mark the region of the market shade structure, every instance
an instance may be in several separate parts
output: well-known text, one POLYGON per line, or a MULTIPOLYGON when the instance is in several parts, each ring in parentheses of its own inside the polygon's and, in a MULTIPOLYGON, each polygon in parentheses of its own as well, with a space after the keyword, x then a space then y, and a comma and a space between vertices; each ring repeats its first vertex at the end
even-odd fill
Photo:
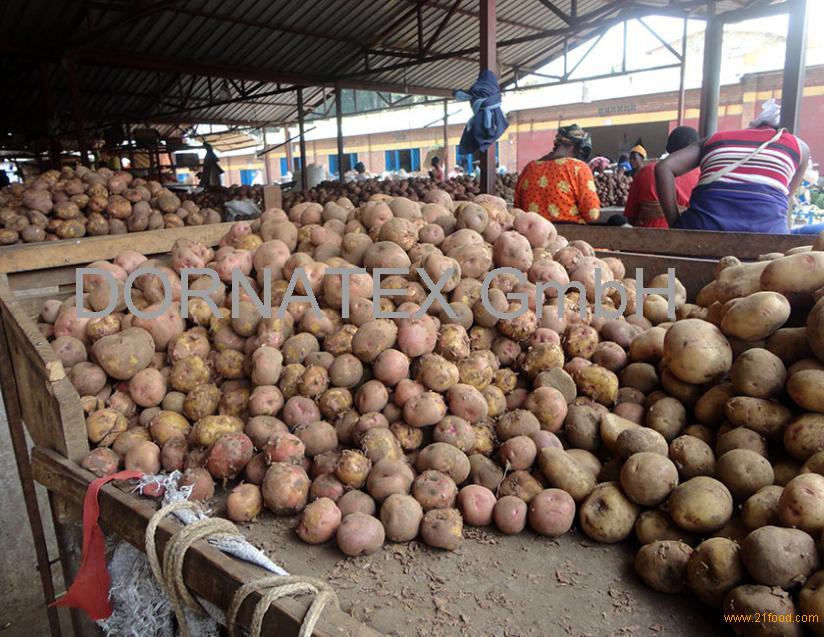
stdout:
MULTIPOLYGON (((728 21, 790 9, 803 16, 807 0, 497 0, 241 0, 231 3, 214 0, 90 0, 54 3, 47 0, 9 0, 0 6, 0 71, 14 89, 1 92, 0 105, 0 145, 8 138, 49 138, 72 131, 83 158, 87 136, 116 124, 157 125, 163 137, 190 123, 259 126, 297 122, 301 108, 305 114, 332 99, 340 105, 340 88, 443 97, 472 84, 482 63, 492 63, 503 86, 537 70, 572 47, 627 20, 651 15, 708 18, 716 36, 708 39, 716 54, 706 58, 714 62, 720 58, 720 28, 714 15, 728 21)), ((796 94, 802 46, 787 58, 796 94)), ((717 68, 707 68, 704 85, 717 92, 717 68)), ((797 45, 803 35, 803 18, 796 21, 797 45)), ((711 93, 706 102, 708 112, 714 104, 711 93)))

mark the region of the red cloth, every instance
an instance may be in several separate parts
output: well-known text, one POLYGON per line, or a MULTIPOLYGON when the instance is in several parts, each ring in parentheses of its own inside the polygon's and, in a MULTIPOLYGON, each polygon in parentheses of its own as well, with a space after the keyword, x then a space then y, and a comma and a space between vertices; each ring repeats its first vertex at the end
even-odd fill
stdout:
MULTIPOLYGON (((656 161, 647 164, 638 171, 633 178, 625 207, 624 215, 633 225, 645 227, 662 228, 669 228, 668 224, 665 218, 656 219, 645 223, 637 219, 641 204, 649 202, 658 202, 659 200, 656 190, 654 168, 656 161)), ((691 194, 698 182, 701 170, 697 168, 675 179, 678 207, 688 208, 691 194)))
POLYGON ((80 608, 87 613, 92 620, 99 620, 107 618, 113 613, 109 599, 111 579, 106 566, 105 557, 105 538, 98 523, 99 513, 98 492, 105 484, 113 480, 127 480, 141 477, 144 473, 137 471, 123 471, 93 480, 85 494, 83 513, 83 536, 82 561, 76 577, 65 595, 50 605, 55 606, 80 608))

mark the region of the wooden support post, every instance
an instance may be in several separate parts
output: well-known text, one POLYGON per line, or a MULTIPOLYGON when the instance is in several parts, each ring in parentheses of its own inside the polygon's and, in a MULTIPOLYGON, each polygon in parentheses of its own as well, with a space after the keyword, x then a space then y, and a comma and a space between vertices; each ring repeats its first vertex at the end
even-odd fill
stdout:
MULTIPOLYGON (((480 0, 480 70, 489 70, 497 75, 496 46, 496 0, 480 0)), ((480 156, 480 189, 483 194, 495 194, 495 178, 496 174, 495 157, 495 147, 494 143, 480 156)))
POLYGON ((128 155, 130 166, 130 170, 134 172, 135 165, 134 142, 132 136, 132 126, 128 124, 127 130, 128 140, 128 155))
POLYGON ((800 123, 799 118, 803 94, 805 71, 805 60, 807 37, 808 0, 789 0, 789 20, 782 88, 781 109, 781 126, 792 132, 797 132, 800 123))
POLYGON ((337 134, 337 146, 338 168, 338 180, 343 183, 344 179, 344 148, 342 126, 342 89, 338 86, 335 91, 336 126, 337 134))
POLYGON ((2 396, 5 407, 8 426, 30 528, 34 545, 37 567, 41 582, 51 636, 58 637, 62 635, 57 608, 49 606, 55 600, 55 594, 47 545, 28 452, 20 406, 18 400, 18 392, 7 344, 5 331, 0 320, 0 373, 5 380, 2 384, 2 396))
POLYGON ((448 136, 448 99, 443 99, 443 134, 444 146, 443 167, 444 177, 445 179, 449 169, 449 164, 450 150, 448 136))
POLYGON ((714 15, 715 9, 715 1, 708 5, 708 14, 705 35, 703 69, 703 79, 701 93, 699 128, 699 134, 703 137, 713 134, 717 128, 717 121, 720 96, 720 69, 722 61, 723 31, 723 22, 714 15))
POLYGON ((686 109, 685 104, 685 80, 686 66, 687 48, 688 26, 688 19, 684 17, 683 24, 680 73, 679 80, 679 87, 677 113, 677 126, 683 126, 684 122, 686 109))
POLYGON ((73 57, 68 57, 64 60, 65 68, 67 73, 72 105, 72 113, 74 121, 80 154, 80 159, 83 166, 89 167, 90 163, 88 157, 88 149, 86 141, 85 127, 78 85, 76 63, 73 57))
POLYGON ((294 167, 293 146, 292 141, 290 141, 290 132, 288 127, 284 127, 285 155, 286 155, 287 171, 291 173, 295 172, 294 171, 294 167))
POLYGON ((297 90, 298 123, 299 127, 299 143, 301 162, 301 189, 304 191, 308 190, 307 159, 305 132, 305 117, 303 99, 303 90, 300 86, 297 90))

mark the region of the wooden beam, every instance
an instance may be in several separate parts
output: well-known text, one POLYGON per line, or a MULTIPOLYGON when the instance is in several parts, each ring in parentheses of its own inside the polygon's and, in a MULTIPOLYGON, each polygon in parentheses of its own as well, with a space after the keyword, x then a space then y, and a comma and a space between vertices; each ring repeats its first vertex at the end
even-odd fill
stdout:
POLYGON ((0 273, 8 274, 46 269, 62 266, 84 265, 97 260, 110 260, 125 250, 130 249, 146 254, 155 254, 168 252, 177 240, 183 238, 201 242, 210 246, 216 245, 234 223, 220 223, 198 226, 191 226, 116 235, 89 237, 48 242, 7 246, 0 250, 0 273))
MULTIPOLYGON (((201 540, 189 549, 183 568, 184 581, 194 593, 225 610, 229 607, 234 593, 244 584, 270 573, 257 566, 229 557, 201 540)), ((139 549, 145 551, 144 538, 146 525, 156 511, 156 504, 149 500, 128 494, 110 483, 102 488, 99 495, 101 525, 139 549)), ((51 450, 38 448, 32 450, 32 463, 35 479, 49 489, 79 504, 83 501, 87 489, 94 476, 51 450)), ((273 603, 265 616, 262 634, 284 637, 296 637, 311 600, 307 596, 296 598, 283 598, 273 603)), ((326 606, 313 633, 314 637, 386 637, 331 606, 326 606)), ((182 527, 177 521, 167 518, 157 528, 157 548, 161 555, 172 534, 182 527)), ((260 593, 252 593, 241 607, 238 618, 240 625, 248 629, 254 606, 260 598, 260 593)))
POLYGON ((781 126, 792 132, 798 131, 804 86, 805 68, 805 58, 807 47, 807 40, 808 4, 807 0, 790 0, 788 4, 790 9, 781 98, 781 126))
POLYGON ((305 117, 303 95, 303 87, 298 87, 297 92, 298 124, 299 128, 299 143, 301 162, 301 189, 304 191, 308 190, 308 180, 307 167, 308 165, 306 153, 305 122, 305 117))
POLYGON ((344 144, 342 126, 343 113, 342 112, 342 90, 338 87, 335 92, 335 106, 336 128, 337 155, 338 159, 338 181, 344 182, 344 144))
POLYGON ((759 255, 771 252, 785 252, 793 248, 813 244, 815 236, 791 235, 772 235, 764 234, 642 228, 618 228, 603 226, 590 226, 565 224, 558 227, 559 234, 570 240, 584 240, 596 248, 638 253, 718 259, 725 256, 734 255, 743 260, 756 260, 759 255))

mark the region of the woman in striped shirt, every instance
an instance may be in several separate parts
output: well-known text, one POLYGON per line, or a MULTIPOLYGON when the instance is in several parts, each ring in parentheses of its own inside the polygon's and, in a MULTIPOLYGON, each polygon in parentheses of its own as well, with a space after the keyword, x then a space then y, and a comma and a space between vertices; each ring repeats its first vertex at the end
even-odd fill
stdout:
POLYGON ((777 126, 780 112, 776 106, 768 103, 761 114, 748 129, 716 133, 672 154, 655 166, 656 185, 661 204, 670 227, 703 230, 769 233, 787 233, 789 229, 791 196, 804 176, 810 150, 802 140, 777 126), (700 175, 697 187, 693 190, 689 208, 679 216, 676 197, 675 178, 688 172, 700 166, 700 175))

